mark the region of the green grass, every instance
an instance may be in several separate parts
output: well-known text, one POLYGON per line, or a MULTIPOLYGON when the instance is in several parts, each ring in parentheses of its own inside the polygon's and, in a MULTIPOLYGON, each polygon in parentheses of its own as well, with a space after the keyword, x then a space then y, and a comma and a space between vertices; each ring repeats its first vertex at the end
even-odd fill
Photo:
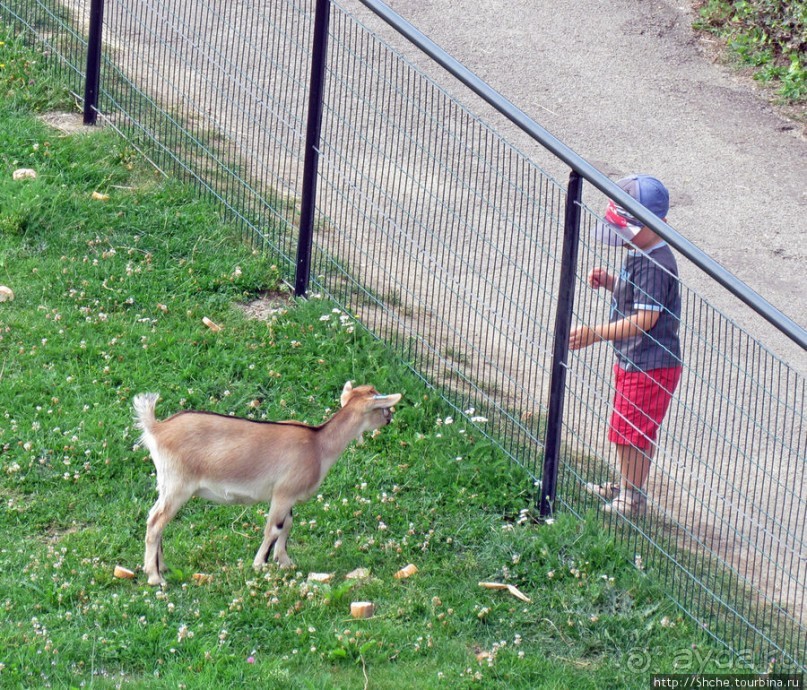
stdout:
POLYGON ((724 41, 739 63, 753 69, 755 79, 770 86, 783 102, 798 105, 807 103, 807 64, 805 58, 807 47, 807 3, 803 0, 742 0, 736 3, 725 0, 699 0, 695 4, 699 17, 695 24, 696 28, 710 32, 724 41))
POLYGON ((0 48, 0 64, 27 65, 30 90, 4 76, 0 118, 0 282, 14 289, 16 300, 0 304, 0 585, 0 687, 37 687, 496 688, 646 688, 652 672, 725 670, 727 654, 681 615, 649 571, 642 571, 592 516, 582 523, 567 515, 540 527, 527 517, 529 479, 466 422, 448 420, 449 411, 425 385, 348 317, 323 300, 293 301, 286 296, 272 263, 239 242, 211 205, 185 186, 159 178, 108 130, 64 137, 32 117, 64 94, 38 56, 7 36, 0 48), (297 508, 289 547, 296 569, 253 572, 250 563, 259 544, 266 506, 225 507, 195 500, 166 529, 165 554, 172 571, 165 589, 148 587, 140 568, 146 515, 156 496, 153 468, 132 427, 131 398, 137 391, 160 391, 160 415, 191 407, 260 418, 322 421, 337 407, 340 388, 347 379, 404 395, 392 425, 344 453, 315 498, 297 508), (248 320, 237 305, 268 292, 283 305, 268 321, 248 320), (374 601, 378 613, 370 620, 352 621, 348 604, 356 600, 374 601), (487 580, 511 583, 531 599, 529 603, 477 585, 487 580), (370 579, 350 584, 344 575, 358 567, 370 568, 370 579), (116 564, 138 570, 134 581, 113 578, 116 564), (36 169, 36 180, 12 181, 17 166, 36 169), (309 572, 334 573, 329 584, 307 583, 309 572), (409 562, 420 569, 410 580, 393 576, 409 562), (225 327, 216 334, 201 324, 204 315, 225 327), (194 573, 211 574, 212 580, 198 585, 194 573))

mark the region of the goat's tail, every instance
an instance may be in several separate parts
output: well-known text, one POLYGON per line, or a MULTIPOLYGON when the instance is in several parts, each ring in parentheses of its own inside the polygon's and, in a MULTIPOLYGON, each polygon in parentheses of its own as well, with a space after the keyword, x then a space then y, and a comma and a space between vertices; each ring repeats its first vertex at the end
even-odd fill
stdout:
POLYGON ((155 409, 157 401, 159 397, 159 393, 143 393, 135 396, 133 403, 136 422, 136 426, 144 432, 144 435, 149 433, 156 422, 155 409))

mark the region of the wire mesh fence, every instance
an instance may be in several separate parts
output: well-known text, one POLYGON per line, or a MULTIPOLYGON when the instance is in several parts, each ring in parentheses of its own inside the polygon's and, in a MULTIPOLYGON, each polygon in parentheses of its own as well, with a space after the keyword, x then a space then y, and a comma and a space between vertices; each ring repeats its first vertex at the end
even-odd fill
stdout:
POLYGON ((443 389, 459 411, 474 409, 470 417, 487 418, 509 454, 538 476, 541 440, 537 430, 545 399, 557 263, 558 226, 563 216, 563 190, 486 126, 360 27, 348 15, 336 15, 332 29, 330 63, 339 67, 328 74, 320 168, 319 209, 323 218, 315 274, 320 284, 399 351, 423 376, 443 389))
MULTIPOLYGON (((315 285, 348 310, 444 395, 446 400, 525 469, 525 480, 540 487, 558 290, 566 189, 533 161, 348 10, 336 4, 331 8, 312 272, 315 285)), ((773 656, 782 670, 807 670, 807 569, 805 473, 807 461, 804 375, 768 350, 682 280, 680 332, 684 373, 659 437, 647 492, 651 510, 642 518, 603 513, 603 500, 584 491, 586 482, 609 483, 619 478, 606 434, 614 392, 611 349, 604 343, 571 353, 567 360, 564 441, 558 479, 557 507, 603 523, 636 551, 637 566, 654 568, 680 607, 752 666, 764 668, 773 656)), ((180 1, 115 0, 106 3, 100 114, 167 173, 191 178, 241 224, 246 238, 272 255, 292 281, 304 153, 314 3, 293 1, 188 4, 180 1)), ((63 11, 46 2, 0 0, 3 16, 48 41, 74 75, 82 74, 86 5, 72 0, 63 11)), ((586 275, 596 265, 618 274, 624 253, 590 240, 601 198, 595 195, 584 209, 573 323, 607 321, 611 295, 589 288, 586 275)), ((683 275, 698 270, 681 260, 683 275)))

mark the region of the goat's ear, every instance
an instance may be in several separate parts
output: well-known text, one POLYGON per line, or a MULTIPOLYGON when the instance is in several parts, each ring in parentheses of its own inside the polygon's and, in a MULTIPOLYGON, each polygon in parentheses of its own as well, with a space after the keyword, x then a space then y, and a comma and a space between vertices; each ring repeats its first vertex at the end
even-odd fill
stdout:
POLYGON ((349 381, 347 381, 344 386, 340 398, 340 402, 342 407, 346 406, 350 398, 353 391, 352 383, 349 381))
POLYGON ((392 407, 398 403, 403 395, 399 394, 381 395, 379 394, 373 396, 373 401, 372 408, 388 408, 392 407))

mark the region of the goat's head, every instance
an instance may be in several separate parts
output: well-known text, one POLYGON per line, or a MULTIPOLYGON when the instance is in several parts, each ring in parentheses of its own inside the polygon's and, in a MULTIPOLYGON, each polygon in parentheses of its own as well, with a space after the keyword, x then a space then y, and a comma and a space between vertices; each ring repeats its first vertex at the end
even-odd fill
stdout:
POLYGON ((365 385, 354 388, 349 380, 343 388, 340 398, 341 406, 355 405, 361 408, 367 419, 365 429, 377 429, 384 426, 390 422, 392 418, 393 407, 400 401, 402 394, 381 395, 373 386, 365 385))

